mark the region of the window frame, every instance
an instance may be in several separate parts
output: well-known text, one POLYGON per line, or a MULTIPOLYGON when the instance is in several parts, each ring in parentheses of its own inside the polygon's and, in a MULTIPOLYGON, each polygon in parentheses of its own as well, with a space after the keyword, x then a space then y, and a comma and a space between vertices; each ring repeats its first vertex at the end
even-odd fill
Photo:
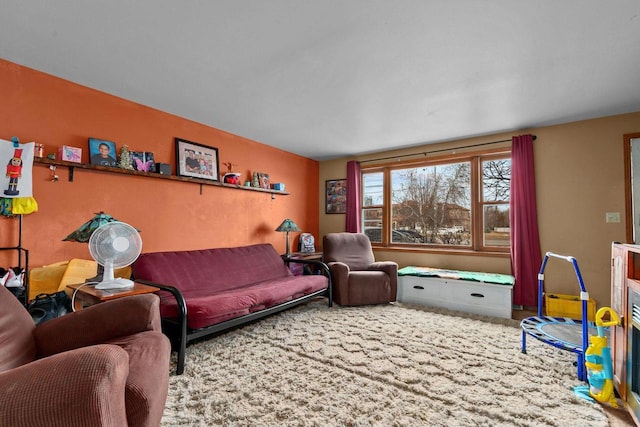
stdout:
POLYGON ((484 241, 484 205, 505 204, 509 205, 510 201, 484 201, 483 190, 482 162, 490 160, 511 159, 510 147, 437 156, 427 158, 408 160, 400 160, 389 163, 361 166, 361 186, 363 183, 365 174, 383 172, 383 205, 364 206, 364 186, 362 193, 361 223, 364 231, 365 209, 382 208, 381 242, 372 242, 372 246, 377 249, 387 249, 424 252, 477 254, 497 254, 501 255, 510 253, 510 246, 485 246, 484 241), (470 189, 471 228, 472 237, 470 246, 463 246, 440 244, 429 244, 395 243, 391 242, 392 223, 391 182, 391 172, 400 169, 427 167, 469 161, 471 169, 470 189))
POLYGON ((482 216, 478 221, 478 225, 480 234, 478 236, 478 251, 485 252, 510 252, 510 245, 501 247, 497 246, 486 246, 484 243, 484 207, 488 205, 503 205, 510 206, 510 202, 511 194, 509 194, 509 200, 505 201, 498 201, 494 200, 486 201, 484 199, 483 189, 482 162, 486 161, 499 160, 510 158, 510 151, 507 153, 490 153, 479 156, 478 167, 479 168, 477 175, 479 180, 478 187, 479 194, 475 200, 478 204, 477 213, 482 216))

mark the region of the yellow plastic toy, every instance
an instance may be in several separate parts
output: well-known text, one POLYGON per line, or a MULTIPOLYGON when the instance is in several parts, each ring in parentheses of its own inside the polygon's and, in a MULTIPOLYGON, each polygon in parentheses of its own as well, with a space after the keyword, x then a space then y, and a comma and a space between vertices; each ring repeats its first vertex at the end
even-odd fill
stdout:
POLYGON ((620 324, 620 319, 617 313, 609 307, 603 307, 598 310, 596 314, 596 324, 598 335, 589 337, 590 344, 585 353, 585 365, 587 369, 587 374, 589 386, 578 386, 574 388, 574 392, 579 396, 589 400, 590 397, 602 403, 607 403, 616 409, 618 407, 615 395, 613 383, 613 375, 611 355, 609 348, 605 328, 612 326, 616 326, 620 324), (608 312, 610 321, 602 320, 608 312))

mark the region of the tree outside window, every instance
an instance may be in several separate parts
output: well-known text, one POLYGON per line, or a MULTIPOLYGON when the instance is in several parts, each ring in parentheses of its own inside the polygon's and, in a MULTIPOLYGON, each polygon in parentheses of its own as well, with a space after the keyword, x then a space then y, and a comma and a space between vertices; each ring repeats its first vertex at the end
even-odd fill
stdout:
MULTIPOLYGON (((391 170, 392 204, 392 219, 393 229, 413 232, 415 236, 420 236, 419 240, 411 243, 470 246, 471 185, 470 178, 470 161, 440 165, 391 170)), ((396 243, 392 236, 391 242, 396 243)))

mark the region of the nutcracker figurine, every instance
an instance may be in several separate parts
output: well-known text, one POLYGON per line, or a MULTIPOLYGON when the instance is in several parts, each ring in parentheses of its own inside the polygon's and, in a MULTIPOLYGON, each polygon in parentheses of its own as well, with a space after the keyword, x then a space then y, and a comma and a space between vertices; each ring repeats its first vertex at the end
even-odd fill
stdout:
POLYGON ((18 181, 22 174, 22 160, 21 158, 23 149, 15 148, 14 151, 14 156, 10 159, 6 169, 6 175, 9 179, 8 189, 3 191, 5 195, 16 196, 20 193, 17 189, 18 181))

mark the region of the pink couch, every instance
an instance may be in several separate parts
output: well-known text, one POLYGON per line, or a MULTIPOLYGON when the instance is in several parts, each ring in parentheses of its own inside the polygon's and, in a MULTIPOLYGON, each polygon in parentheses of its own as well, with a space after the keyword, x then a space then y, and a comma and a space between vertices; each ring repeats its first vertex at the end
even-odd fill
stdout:
POLYGON ((330 275, 326 265, 318 261, 292 260, 286 261, 314 264, 320 268, 324 275, 293 276, 282 258, 270 244, 258 244, 241 247, 150 253, 142 254, 133 265, 133 276, 135 280, 162 288, 160 311, 163 321, 163 328, 178 351, 177 374, 183 373, 186 348, 187 343, 201 337, 214 334, 292 307, 318 296, 327 296, 330 307, 332 302, 330 275))

